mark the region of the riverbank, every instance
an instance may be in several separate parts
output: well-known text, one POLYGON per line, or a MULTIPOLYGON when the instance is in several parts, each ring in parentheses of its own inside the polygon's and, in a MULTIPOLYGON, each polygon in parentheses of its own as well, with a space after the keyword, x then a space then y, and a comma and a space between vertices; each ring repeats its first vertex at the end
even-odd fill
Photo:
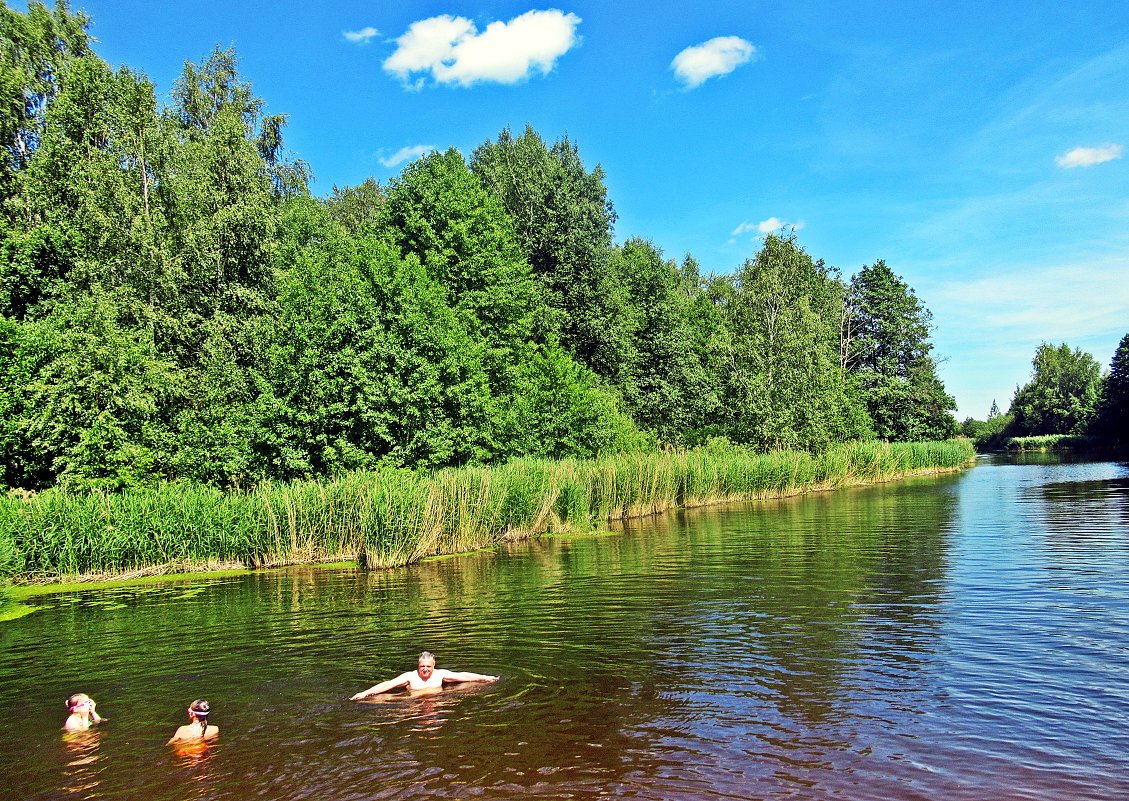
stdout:
POLYGON ((814 456, 805 452, 755 453, 729 445, 675 453, 627 454, 585 461, 517 460, 499 467, 469 467, 422 474, 406 470, 349 474, 331 481, 262 485, 249 492, 229 493, 198 485, 168 484, 148 490, 111 495, 70 495, 56 491, 0 499, 0 574, 22 584, 238 567, 249 568, 352 560, 368 569, 409 564, 429 555, 457 553, 529 536, 589 531, 610 521, 653 514, 681 507, 773 497, 890 480, 921 472, 960 468, 975 459, 968 440, 927 443, 848 443, 814 456))

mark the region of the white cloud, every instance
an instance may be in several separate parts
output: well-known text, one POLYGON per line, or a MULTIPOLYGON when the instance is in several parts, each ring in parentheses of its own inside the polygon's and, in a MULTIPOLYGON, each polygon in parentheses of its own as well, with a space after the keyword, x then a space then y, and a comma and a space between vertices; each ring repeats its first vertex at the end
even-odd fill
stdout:
POLYGON ((411 146, 405 146, 391 155, 380 159, 380 163, 387 168, 391 168, 436 150, 435 145, 413 145, 411 146))
POLYGON ((732 36, 714 38, 704 43, 686 48, 676 55, 671 64, 671 68, 688 89, 696 88, 710 78, 728 74, 740 66, 752 60, 756 53, 755 46, 740 37, 732 36))
POLYGON ((353 43, 366 44, 380 33, 375 27, 368 26, 359 30, 353 31, 344 31, 343 35, 346 40, 353 43))
POLYGON ((802 229, 805 225, 803 221, 791 223, 774 216, 757 223, 742 221, 731 233, 730 237, 737 237, 743 234, 755 232, 762 235, 773 233, 785 228, 795 231, 802 229))
POLYGON ((1123 153, 1123 147, 1119 144, 1112 144, 1099 147, 1077 147, 1060 156, 1056 157, 1056 163, 1063 168, 1069 168, 1086 167, 1121 158, 1123 153))
MULTIPOLYGON (((527 78, 536 70, 543 74, 550 73, 558 59, 579 42, 576 29, 581 20, 576 15, 555 10, 527 12, 507 22, 491 22, 481 34, 472 21, 463 17, 437 16, 412 23, 407 32, 396 40, 397 49, 383 64, 384 69, 407 83, 417 73, 430 74, 435 83, 469 86, 480 81, 513 84, 527 78)), ((418 88, 424 82, 421 76, 413 85, 418 88)))

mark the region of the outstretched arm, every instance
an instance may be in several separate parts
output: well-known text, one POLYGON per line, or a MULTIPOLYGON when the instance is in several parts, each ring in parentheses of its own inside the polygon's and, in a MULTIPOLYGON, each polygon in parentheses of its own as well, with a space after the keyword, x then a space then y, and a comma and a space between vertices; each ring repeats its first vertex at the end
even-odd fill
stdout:
POLYGON ((446 670, 435 671, 440 674, 443 681, 452 683, 469 682, 490 682, 498 680, 498 676, 480 674, 472 672, 458 672, 446 670))
POLYGON ((410 672, 406 672, 395 678, 385 681, 375 685, 367 690, 354 694, 350 700, 358 700, 368 696, 382 693, 408 685, 412 676, 410 672))

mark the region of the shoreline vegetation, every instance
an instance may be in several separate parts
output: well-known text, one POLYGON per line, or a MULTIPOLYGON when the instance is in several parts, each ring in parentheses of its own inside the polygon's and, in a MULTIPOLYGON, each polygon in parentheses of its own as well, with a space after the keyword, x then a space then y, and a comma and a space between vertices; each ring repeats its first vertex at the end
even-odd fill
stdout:
POLYGON ((1008 437, 1000 448, 1003 452, 1048 451, 1089 451, 1112 450, 1114 445, 1104 442, 1102 438, 1077 434, 1041 434, 1041 435, 1017 437, 1008 437))
POLYGON ((1022 436, 1013 436, 991 435, 980 437, 967 437, 970 439, 977 454, 1040 453, 1104 454, 1117 458, 1122 458, 1129 453, 1129 445, 1121 439, 1089 434, 1046 434, 1022 436))
POLYGON ((86 13, 30 0, 25 13, 0 5, 0 46, 24 56, 5 73, 7 94, 23 100, 0 109, 0 387, 0 582, 28 582, 348 560, 368 569, 393 566, 532 536, 591 532, 614 521, 689 506, 779 496, 956 467, 973 458, 969 442, 941 442, 957 434, 956 403, 936 373, 930 312, 909 284, 880 258, 849 277, 803 248, 792 229, 767 232, 754 252, 727 272, 706 271, 692 255, 670 259, 642 232, 616 242, 616 213, 601 166, 586 166, 575 141, 504 129, 466 154, 454 148, 422 154, 383 184, 373 178, 315 198, 309 185, 313 167, 284 146, 285 114, 272 114, 239 72, 236 51, 218 47, 164 88, 126 66, 115 68, 93 52, 86 13))
POLYGON ((516 459, 502 466, 450 468, 428 474, 404 470, 350 473, 334 480, 265 483, 250 491, 228 492, 205 486, 173 483, 115 494, 71 494, 57 490, 0 498, 0 576, 23 584, 227 569, 354 561, 366 569, 402 566, 430 556, 466 552, 539 535, 590 532, 611 521, 724 502, 763 499, 896 479, 919 473, 962 468, 976 458, 968 439, 946 441, 905 443, 861 442, 836 445, 819 454, 797 451, 758 453, 726 442, 674 453, 629 453, 587 460, 516 459))

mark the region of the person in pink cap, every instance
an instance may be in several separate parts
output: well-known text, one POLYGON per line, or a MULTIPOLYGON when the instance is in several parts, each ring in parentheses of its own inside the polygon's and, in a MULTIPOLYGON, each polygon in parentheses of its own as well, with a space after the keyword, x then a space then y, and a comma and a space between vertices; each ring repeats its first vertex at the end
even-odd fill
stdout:
POLYGON ((95 701, 84 693, 75 693, 67 699, 66 704, 69 714, 64 724, 63 729, 70 732, 87 730, 96 723, 100 723, 106 720, 97 713, 95 701))

